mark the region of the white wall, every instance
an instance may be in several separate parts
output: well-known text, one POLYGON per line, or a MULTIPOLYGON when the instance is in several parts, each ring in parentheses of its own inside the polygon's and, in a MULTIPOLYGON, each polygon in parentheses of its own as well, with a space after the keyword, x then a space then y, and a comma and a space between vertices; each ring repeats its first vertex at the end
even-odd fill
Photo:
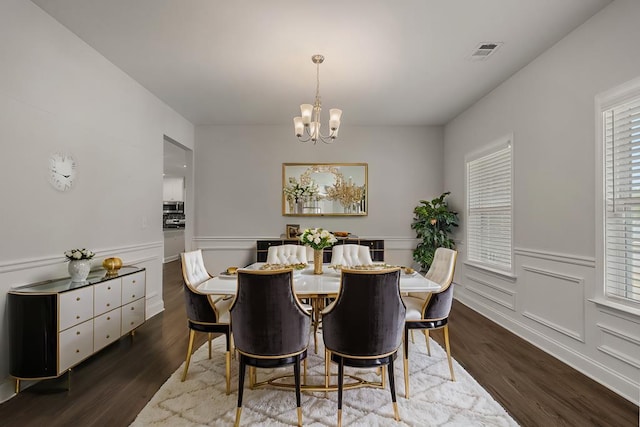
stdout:
POLYGON ((0 402, 13 394, 13 386, 8 377, 8 337, 5 307, 6 292, 12 287, 67 275, 63 251, 77 247, 86 247, 96 252, 95 266, 108 256, 119 256, 128 264, 134 263, 147 268, 147 316, 162 311, 162 273, 163 243, 161 206, 162 202, 163 139, 166 135, 190 148, 194 147, 193 126, 32 3, 25 0, 3 0, 0 4, 0 132, 2 136, 2 166, 0 170, 0 196, 4 202, 1 215, 3 227, 0 256, 0 402), (47 181, 48 156, 57 151, 70 152, 77 161, 77 181, 72 190, 64 193, 54 190, 47 181))
MULTIPOLYGON (((595 128, 594 97, 599 93, 640 75, 639 37, 640 1, 616 0, 445 127, 444 187, 452 191, 451 205, 464 212, 464 156, 508 133, 514 133, 515 190, 515 252, 516 280, 509 280, 459 263, 456 278, 458 299, 638 404, 640 372, 640 319, 633 315, 597 305, 590 300, 596 295, 595 265, 595 128)), ((457 236, 460 241, 460 262, 464 260, 464 220, 457 236)))
POLYGON ((255 240, 267 238, 278 238, 285 230, 286 223, 299 224, 303 227, 321 227, 332 230, 346 230, 361 237, 385 239, 387 263, 411 263, 411 251, 415 246, 415 235, 410 227, 413 209, 421 199, 430 199, 442 193, 442 127, 358 127, 345 125, 341 130, 340 136, 333 145, 298 143, 290 126, 213 126, 196 128, 195 187, 196 198, 196 228, 194 246, 203 249, 205 261, 212 272, 220 271, 231 265, 243 265, 255 261, 255 240), (284 217, 281 209, 282 163, 300 163, 323 162, 368 162, 369 214, 364 217, 284 217))

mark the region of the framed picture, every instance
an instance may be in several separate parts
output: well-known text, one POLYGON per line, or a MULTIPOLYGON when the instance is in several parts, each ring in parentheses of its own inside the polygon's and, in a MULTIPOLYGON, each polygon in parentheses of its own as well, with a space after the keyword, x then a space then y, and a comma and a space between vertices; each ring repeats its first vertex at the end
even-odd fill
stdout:
POLYGON ((296 239, 298 236, 300 232, 300 225, 298 224, 287 224, 286 227, 286 238, 289 239, 296 239))

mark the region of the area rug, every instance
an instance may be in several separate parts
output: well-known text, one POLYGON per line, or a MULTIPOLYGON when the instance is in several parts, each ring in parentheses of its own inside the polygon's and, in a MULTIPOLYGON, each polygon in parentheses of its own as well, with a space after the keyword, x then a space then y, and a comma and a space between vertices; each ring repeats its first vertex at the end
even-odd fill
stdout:
MULTIPOLYGON (((451 381, 445 351, 434 341, 430 340, 431 356, 427 355, 424 334, 415 333, 415 343, 410 344, 410 399, 404 398, 404 381, 401 349, 395 365, 397 399, 401 421, 395 421, 388 386, 384 389, 367 387, 343 391, 343 426, 518 426, 506 411, 454 360, 455 382, 451 381)), ((234 424, 237 402, 238 365, 236 360, 232 360, 231 395, 225 395, 224 336, 213 340, 213 359, 208 359, 207 344, 197 350, 192 357, 186 382, 180 382, 184 364, 168 379, 136 418, 130 427, 157 426, 228 426, 234 424)), ((247 376, 244 393, 241 426, 277 426, 296 425, 297 417, 294 391, 269 388, 249 389, 247 376)), ((337 392, 302 392, 303 423, 307 426, 337 426, 337 392)), ((323 383, 324 366, 322 346, 315 355, 311 339, 308 354, 307 382, 323 383)), ((375 381, 380 379, 374 370, 361 370, 345 367, 345 374, 351 374, 375 381)), ((275 374, 291 374, 293 367, 276 371, 258 370, 258 382, 275 374)), ((337 369, 334 364, 331 372, 336 373, 337 369)), ((323 339, 319 336, 319 346, 323 339)))

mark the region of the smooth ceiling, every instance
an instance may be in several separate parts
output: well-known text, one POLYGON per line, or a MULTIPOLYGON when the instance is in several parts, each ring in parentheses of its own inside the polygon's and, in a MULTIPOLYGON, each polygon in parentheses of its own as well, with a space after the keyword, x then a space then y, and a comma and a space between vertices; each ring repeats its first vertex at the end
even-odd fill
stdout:
POLYGON ((31 0, 195 125, 292 125, 292 117, 299 114, 299 103, 312 103, 316 84, 315 67, 310 58, 316 52, 327 58, 320 69, 320 86, 326 121, 328 108, 343 108, 343 125, 440 125, 445 124, 608 4, 611 0, 368 0, 307 2, 303 1, 123 0, 31 0), (502 47, 486 61, 473 61, 468 58, 481 42, 503 42, 502 47))

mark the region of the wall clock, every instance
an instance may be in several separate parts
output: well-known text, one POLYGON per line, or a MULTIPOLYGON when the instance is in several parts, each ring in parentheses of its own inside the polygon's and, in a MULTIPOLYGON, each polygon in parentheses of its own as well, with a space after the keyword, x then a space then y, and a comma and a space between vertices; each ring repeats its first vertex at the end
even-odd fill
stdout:
POLYGON ((54 153, 49 158, 49 183, 57 190, 62 191, 66 191, 71 189, 74 183, 76 176, 76 163, 74 159, 71 155, 60 153, 54 153))

